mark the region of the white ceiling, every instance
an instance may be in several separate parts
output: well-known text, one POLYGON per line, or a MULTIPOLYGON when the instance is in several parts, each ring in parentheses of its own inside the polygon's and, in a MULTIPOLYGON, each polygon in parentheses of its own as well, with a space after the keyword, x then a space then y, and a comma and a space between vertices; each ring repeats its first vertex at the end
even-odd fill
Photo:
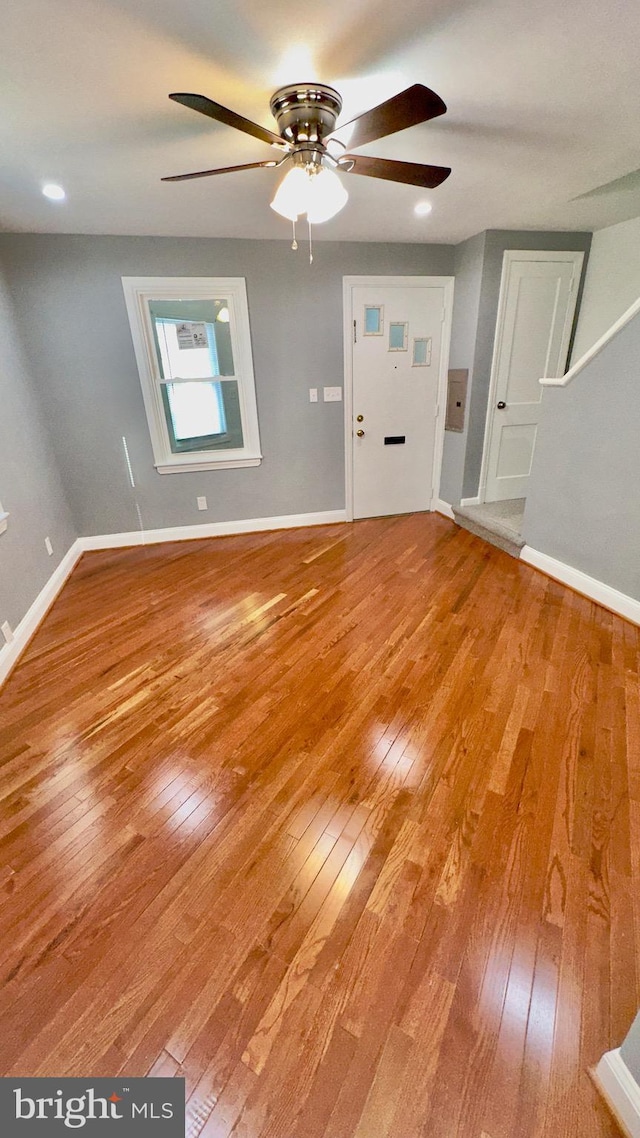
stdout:
POLYGON ((264 169, 180 184, 161 184, 160 176, 271 158, 274 151, 258 141, 168 101, 169 91, 197 91, 273 129, 268 97, 279 84, 316 79, 337 87, 345 99, 343 121, 417 81, 439 92, 449 107, 446 116, 363 148, 363 153, 452 166, 453 174, 440 188, 426 192, 362 177, 345 176, 351 199, 339 216, 315 230, 314 239, 456 242, 487 228, 595 229, 640 215, 640 182, 623 177, 640 166, 639 4, 634 0, 323 0, 24 0, 3 6, 0 46, 0 229, 18 231, 286 238, 290 229, 268 206, 279 174, 264 169), (60 181, 69 195, 65 203, 49 203, 39 192, 44 181, 60 181), (434 206, 428 218, 416 219, 412 206, 427 196, 434 206), (571 199, 612 181, 610 190, 575 201, 571 199))

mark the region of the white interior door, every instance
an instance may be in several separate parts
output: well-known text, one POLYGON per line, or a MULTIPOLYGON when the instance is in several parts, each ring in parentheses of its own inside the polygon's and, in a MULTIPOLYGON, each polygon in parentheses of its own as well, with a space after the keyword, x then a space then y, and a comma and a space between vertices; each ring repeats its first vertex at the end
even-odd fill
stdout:
POLYGON ((541 377, 562 375, 565 369, 576 302, 583 254, 576 252, 527 252, 507 251, 504 257, 494 351, 491 388, 492 394, 487 420, 488 442, 486 449, 484 500, 489 502, 525 497, 534 451, 543 390, 539 382, 541 377))
POLYGON ((358 518, 431 510, 436 420, 445 309, 445 283, 429 285, 416 278, 416 284, 373 283, 351 287, 352 343, 352 423, 353 517, 358 518))

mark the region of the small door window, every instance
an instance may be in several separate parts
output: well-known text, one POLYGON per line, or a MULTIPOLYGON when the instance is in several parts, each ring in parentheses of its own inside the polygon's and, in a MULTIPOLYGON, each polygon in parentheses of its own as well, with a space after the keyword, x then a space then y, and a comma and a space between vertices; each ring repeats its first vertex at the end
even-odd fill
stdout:
POLYGON ((413 351, 412 366, 417 367, 421 367, 430 366, 431 362, 431 357, 432 337, 427 338, 413 338, 413 351))
POLYGON ((389 351, 406 351, 408 342, 408 322, 391 322, 389 328, 389 351))
POLYGON ((364 312, 364 336, 382 335, 384 328, 384 308, 380 305, 365 305, 364 312))

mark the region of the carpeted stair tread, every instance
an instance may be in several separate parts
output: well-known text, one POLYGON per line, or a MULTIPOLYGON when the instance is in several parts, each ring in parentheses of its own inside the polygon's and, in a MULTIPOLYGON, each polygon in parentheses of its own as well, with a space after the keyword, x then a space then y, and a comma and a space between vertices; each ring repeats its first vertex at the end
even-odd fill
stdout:
POLYGON ((463 528, 517 558, 525 542, 518 528, 521 523, 524 502, 520 505, 521 500, 514 500, 508 503, 491 503, 491 513, 485 505, 475 506, 452 506, 456 522, 463 528))

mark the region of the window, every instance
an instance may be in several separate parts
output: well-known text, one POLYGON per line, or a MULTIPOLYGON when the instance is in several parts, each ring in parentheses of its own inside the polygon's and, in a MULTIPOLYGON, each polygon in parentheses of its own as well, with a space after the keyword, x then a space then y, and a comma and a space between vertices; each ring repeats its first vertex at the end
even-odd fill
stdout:
POLYGON ((389 328, 389 351, 407 351, 408 322, 391 322, 389 328))
POLYGON ((384 321, 383 317, 384 309, 383 305, 365 305, 364 336, 375 335, 382 335, 384 321))
POLYGON ((260 465, 261 459, 245 280, 240 278, 122 278, 129 319, 153 448, 155 466, 159 473, 260 465))

